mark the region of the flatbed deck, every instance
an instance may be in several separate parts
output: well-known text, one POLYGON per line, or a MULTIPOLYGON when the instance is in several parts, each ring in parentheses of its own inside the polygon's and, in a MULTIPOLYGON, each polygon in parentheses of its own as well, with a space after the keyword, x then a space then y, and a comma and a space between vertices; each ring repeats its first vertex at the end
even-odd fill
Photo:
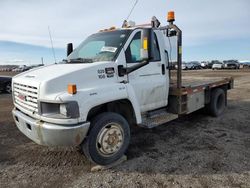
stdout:
POLYGON ((173 82, 170 83, 169 95, 172 95, 177 96, 191 94, 196 93, 200 91, 207 90, 224 85, 228 85, 229 88, 227 89, 231 89, 233 86, 233 78, 231 77, 227 77, 229 78, 209 78, 195 79, 195 80, 192 78, 184 78, 182 81, 182 88, 180 89, 178 89, 176 84, 173 82))
POLYGON ((169 99, 168 112, 172 112, 171 113, 180 115, 184 114, 188 114, 192 112, 202 108, 206 106, 205 105, 209 103, 211 99, 211 93, 214 88, 220 88, 224 90, 226 95, 227 90, 232 89, 233 87, 233 79, 232 77, 224 78, 208 78, 194 79, 190 77, 185 77, 181 80, 182 82, 182 87, 178 88, 176 83, 173 79, 170 83, 169 94, 169 99))

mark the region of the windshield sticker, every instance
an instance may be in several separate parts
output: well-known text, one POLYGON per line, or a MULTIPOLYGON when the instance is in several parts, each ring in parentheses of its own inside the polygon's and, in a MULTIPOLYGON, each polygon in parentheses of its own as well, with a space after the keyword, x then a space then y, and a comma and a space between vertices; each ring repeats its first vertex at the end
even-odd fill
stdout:
POLYGON ((101 50, 101 52, 112 52, 112 53, 116 52, 117 48, 115 47, 103 46, 101 50))

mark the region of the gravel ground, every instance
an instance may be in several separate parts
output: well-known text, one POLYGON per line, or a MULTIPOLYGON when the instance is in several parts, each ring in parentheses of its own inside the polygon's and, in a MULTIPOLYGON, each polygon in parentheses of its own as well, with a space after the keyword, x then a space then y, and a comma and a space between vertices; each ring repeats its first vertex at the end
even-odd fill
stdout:
POLYGON ((243 70, 237 71, 225 70, 219 71, 203 70, 201 71, 184 71, 184 76, 196 78, 220 76, 231 76, 235 77, 235 89, 230 91, 228 97, 229 101, 228 106, 225 112, 221 117, 215 118, 207 116, 201 112, 197 112, 149 130, 136 127, 132 132, 132 138, 130 146, 127 153, 128 160, 117 166, 107 170, 99 172, 91 172, 90 170, 93 165, 87 161, 85 157, 78 152, 76 148, 50 148, 38 145, 32 142, 19 132, 14 123, 11 116, 12 102, 11 96, 7 94, 0 94, 0 187, 112 187, 250 187, 250 70, 243 70))

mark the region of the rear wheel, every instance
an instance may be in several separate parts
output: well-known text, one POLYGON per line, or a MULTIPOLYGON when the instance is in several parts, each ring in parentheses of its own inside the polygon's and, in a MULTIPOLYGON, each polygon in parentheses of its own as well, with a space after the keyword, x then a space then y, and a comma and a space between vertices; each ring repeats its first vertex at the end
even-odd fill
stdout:
POLYGON ((121 115, 114 113, 110 112, 106 112, 99 115, 95 117, 91 123, 91 128, 89 133, 87 137, 83 143, 82 143, 81 147, 86 157, 91 161, 97 164, 102 165, 107 165, 112 163, 116 161, 122 157, 127 149, 129 144, 130 138, 130 130, 129 126, 127 122, 121 115))
POLYGON ((210 103, 208 104, 206 108, 210 115, 215 116, 213 117, 217 117, 222 114, 225 109, 226 103, 226 96, 224 90, 220 88, 218 88, 212 91, 210 103))

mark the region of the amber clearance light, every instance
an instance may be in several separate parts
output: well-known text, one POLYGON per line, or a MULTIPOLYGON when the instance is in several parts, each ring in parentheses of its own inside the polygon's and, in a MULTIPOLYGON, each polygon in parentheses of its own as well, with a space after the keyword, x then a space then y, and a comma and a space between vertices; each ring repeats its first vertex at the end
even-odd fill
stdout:
POLYGON ((145 37, 143 40, 143 48, 144 50, 148 50, 148 39, 145 37))
POLYGON ((68 93, 71 94, 76 94, 77 92, 77 88, 75 84, 68 84, 68 93))

